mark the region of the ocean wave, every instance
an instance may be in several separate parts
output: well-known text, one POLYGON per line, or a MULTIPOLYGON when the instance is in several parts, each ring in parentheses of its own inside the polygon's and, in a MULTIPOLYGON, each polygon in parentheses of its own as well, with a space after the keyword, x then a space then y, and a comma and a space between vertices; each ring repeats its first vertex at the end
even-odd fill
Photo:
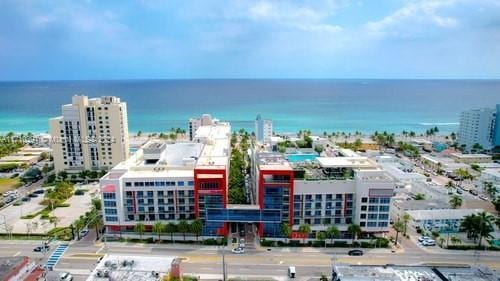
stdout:
POLYGON ((423 122, 422 123, 418 123, 419 125, 426 126, 450 126, 459 125, 459 123, 457 122, 437 122, 433 123, 423 122))

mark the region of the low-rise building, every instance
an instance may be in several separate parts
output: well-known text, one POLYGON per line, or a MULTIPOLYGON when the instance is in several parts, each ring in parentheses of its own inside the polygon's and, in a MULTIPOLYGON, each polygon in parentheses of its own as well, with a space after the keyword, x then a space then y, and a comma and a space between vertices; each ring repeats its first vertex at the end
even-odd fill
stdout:
POLYGON ((182 279, 182 273, 180 270, 179 258, 168 256, 144 256, 136 255, 132 256, 122 255, 106 254, 100 261, 86 280, 89 281, 115 280, 128 281, 149 281, 166 280, 170 275, 170 278, 180 280, 182 279))
POLYGON ((424 229, 428 231, 449 232, 458 232, 460 227, 461 222, 465 216, 479 213, 483 211, 483 209, 435 209, 429 210, 425 209, 423 210, 411 210, 406 212, 411 218, 410 225, 424 229))
POLYGON ((5 281, 36 281, 43 277, 46 271, 40 267, 33 261, 29 257, 23 256, 17 256, 15 257, 0 257, 0 280, 5 281))
POLYGON ((492 157, 491 155, 483 154, 468 154, 456 153, 452 153, 451 156, 456 162, 468 164, 481 163, 487 163, 492 162, 492 157))

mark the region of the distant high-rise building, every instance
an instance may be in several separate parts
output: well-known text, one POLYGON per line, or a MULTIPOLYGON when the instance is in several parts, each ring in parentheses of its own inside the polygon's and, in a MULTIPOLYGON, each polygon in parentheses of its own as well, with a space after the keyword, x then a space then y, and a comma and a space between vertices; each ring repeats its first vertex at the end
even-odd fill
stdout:
POLYGON ((72 104, 62 105, 62 116, 49 119, 50 134, 52 138, 51 145, 53 150, 54 164, 56 172, 64 170, 68 171, 97 170, 109 169, 115 165, 127 159, 129 155, 129 143, 127 109, 126 103, 116 97, 110 96, 88 99, 88 97, 75 95, 72 99, 72 104))
POLYGON ((493 145, 496 147, 500 147, 500 104, 498 104, 496 105, 495 122, 494 130, 493 145))
POLYGON ((255 132, 256 140, 259 142, 263 143, 267 143, 271 141, 271 138, 273 134, 273 125, 271 120, 268 120, 262 119, 261 115, 259 114, 256 119, 255 122, 255 132))
POLYGON ((212 125, 218 122, 218 119, 212 118, 213 117, 209 114, 203 114, 201 117, 197 118, 193 118, 189 119, 189 126, 188 130, 189 134, 189 140, 192 141, 199 127, 212 125))
POLYGON ((475 109, 462 112, 460 118, 460 124, 457 139, 459 145, 461 146, 465 145, 465 150, 469 151, 473 148, 475 144, 479 144, 483 149, 488 150, 492 149, 494 142, 494 135, 497 130, 495 129, 496 113, 496 109, 484 108, 479 109, 475 109))

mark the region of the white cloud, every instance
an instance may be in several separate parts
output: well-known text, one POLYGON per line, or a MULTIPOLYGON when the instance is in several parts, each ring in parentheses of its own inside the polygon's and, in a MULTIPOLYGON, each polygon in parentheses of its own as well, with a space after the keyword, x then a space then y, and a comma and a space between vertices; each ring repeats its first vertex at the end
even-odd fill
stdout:
POLYGON ((456 0, 422 0, 417 2, 411 2, 389 15, 378 21, 370 22, 366 23, 366 28, 370 31, 377 33, 390 33, 396 35, 407 35, 407 33, 417 30, 421 27, 432 26, 443 28, 452 28, 458 26, 459 22, 456 18, 442 15, 442 11, 445 8, 454 6, 457 2, 456 0))

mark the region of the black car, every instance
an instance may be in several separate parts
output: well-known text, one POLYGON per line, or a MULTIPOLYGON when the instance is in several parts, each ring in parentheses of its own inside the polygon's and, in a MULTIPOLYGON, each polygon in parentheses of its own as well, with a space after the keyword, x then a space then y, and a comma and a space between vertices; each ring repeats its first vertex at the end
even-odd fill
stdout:
POLYGON ((37 194, 43 194, 45 191, 42 189, 37 189, 39 190, 35 190, 34 193, 37 194))
POLYGON ((34 252, 38 252, 47 251, 51 248, 50 247, 49 245, 45 245, 43 246, 38 246, 33 249, 34 252))
POLYGON ((25 196, 27 197, 23 197, 21 200, 21 201, 26 202, 30 201, 31 199, 32 198, 25 196))
POLYGON ((348 251, 348 255, 351 256, 361 256, 363 255, 363 251, 358 249, 356 249, 348 251))
POLYGON ((38 194, 34 193, 30 193, 28 196, 32 198, 34 198, 38 197, 38 194))

